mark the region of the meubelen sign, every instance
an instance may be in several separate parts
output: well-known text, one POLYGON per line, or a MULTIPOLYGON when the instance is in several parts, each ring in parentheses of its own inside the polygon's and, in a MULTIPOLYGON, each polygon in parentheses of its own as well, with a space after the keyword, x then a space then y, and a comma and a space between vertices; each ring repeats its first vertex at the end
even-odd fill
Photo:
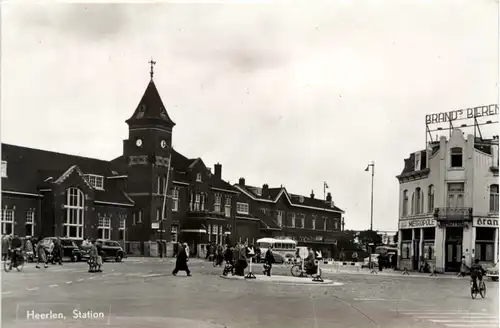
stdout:
POLYGON ((488 116, 499 115, 499 108, 497 104, 493 104, 486 106, 480 106, 472 108, 455 110, 454 111, 431 114, 426 115, 426 123, 428 124, 443 123, 458 120, 475 118, 488 116))
POLYGON ((494 227, 498 228, 499 226, 499 221, 497 218, 491 219, 493 218, 474 218, 473 225, 476 227, 494 227))
POLYGON ((432 218, 428 218, 424 219, 419 219, 400 221, 399 224, 399 228, 402 229, 422 228, 429 227, 435 227, 436 225, 436 220, 432 218))

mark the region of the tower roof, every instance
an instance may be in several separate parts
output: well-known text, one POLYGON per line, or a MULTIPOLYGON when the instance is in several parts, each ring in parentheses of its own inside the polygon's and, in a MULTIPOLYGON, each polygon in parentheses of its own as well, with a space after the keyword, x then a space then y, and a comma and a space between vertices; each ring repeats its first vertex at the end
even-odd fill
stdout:
POLYGON ((171 127, 175 126, 175 124, 171 119, 168 114, 162 101, 158 91, 153 80, 151 79, 136 109, 133 114, 125 123, 131 124, 136 123, 145 123, 149 122, 164 125, 171 127))

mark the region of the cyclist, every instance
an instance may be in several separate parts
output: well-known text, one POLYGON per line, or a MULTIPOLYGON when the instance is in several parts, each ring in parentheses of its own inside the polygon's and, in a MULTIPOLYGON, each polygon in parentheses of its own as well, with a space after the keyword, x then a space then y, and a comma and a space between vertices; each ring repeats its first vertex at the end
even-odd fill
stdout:
POLYGON ((478 290, 477 280, 482 281, 483 276, 486 272, 479 263, 479 259, 475 259, 474 263, 471 265, 470 270, 471 278, 473 281, 473 286, 474 290, 478 290))
POLYGON ((17 266, 17 259, 20 255, 21 257, 23 255, 19 253, 22 247, 22 242, 19 236, 17 234, 12 238, 11 247, 11 256, 10 269, 12 269, 13 265, 17 266))

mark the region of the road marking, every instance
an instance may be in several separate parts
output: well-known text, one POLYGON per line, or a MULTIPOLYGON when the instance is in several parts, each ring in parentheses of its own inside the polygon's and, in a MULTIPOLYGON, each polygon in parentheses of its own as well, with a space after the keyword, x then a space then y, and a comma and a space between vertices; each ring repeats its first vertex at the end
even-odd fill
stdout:
POLYGON ((58 287, 58 285, 56 284, 52 284, 54 285, 49 285, 50 288, 54 287, 58 287))
POLYGON ((400 312, 400 313, 405 315, 422 316, 438 316, 447 315, 445 316, 452 315, 466 315, 468 316, 473 315, 482 316, 486 316, 489 314, 487 313, 481 313, 475 312, 477 313, 463 312, 436 312, 432 313, 420 312, 419 313, 413 312, 400 312))
POLYGON ((52 270, 48 270, 51 272, 71 272, 76 270, 74 269, 56 269, 52 270))
POLYGON ((94 275, 93 277, 89 277, 90 280, 92 280, 96 278, 94 275))
POLYGON ((395 301, 393 300, 387 299, 375 298, 356 298, 353 300, 358 301, 395 301))
POLYGON ((140 276, 144 278, 151 277, 158 277, 168 275, 166 274, 147 274, 149 275, 146 275, 140 276))
POLYGON ((84 281, 84 278, 79 278, 75 281, 79 282, 84 281))
POLYGON ((494 323, 498 323, 498 321, 496 320, 428 320, 435 323, 475 323, 489 323, 487 324, 494 323))
POLYGON ((67 281, 66 284, 71 284, 73 282, 71 281, 67 281))
POLYGON ((34 291, 40 289, 37 287, 31 288, 27 288, 26 286, 26 290, 30 291, 34 291))
MULTIPOLYGON (((482 327, 483 328, 498 328, 498 323, 494 324, 474 324, 473 327, 476 328, 482 327)), ((445 324, 445 326, 450 327, 457 327, 455 328, 462 327, 466 327, 470 328, 472 326, 469 324, 445 324)))
POLYGON ((5 292, 0 293, 3 295, 7 295, 12 293, 9 291, 5 292))

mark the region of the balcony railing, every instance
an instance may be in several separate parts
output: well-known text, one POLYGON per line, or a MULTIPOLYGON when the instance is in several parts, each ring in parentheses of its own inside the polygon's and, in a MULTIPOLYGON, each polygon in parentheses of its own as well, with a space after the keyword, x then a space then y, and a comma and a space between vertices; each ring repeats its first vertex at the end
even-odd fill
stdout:
POLYGON ((434 216, 436 220, 472 220, 473 214, 473 208, 469 207, 441 207, 439 208, 435 208, 434 212, 434 216))

